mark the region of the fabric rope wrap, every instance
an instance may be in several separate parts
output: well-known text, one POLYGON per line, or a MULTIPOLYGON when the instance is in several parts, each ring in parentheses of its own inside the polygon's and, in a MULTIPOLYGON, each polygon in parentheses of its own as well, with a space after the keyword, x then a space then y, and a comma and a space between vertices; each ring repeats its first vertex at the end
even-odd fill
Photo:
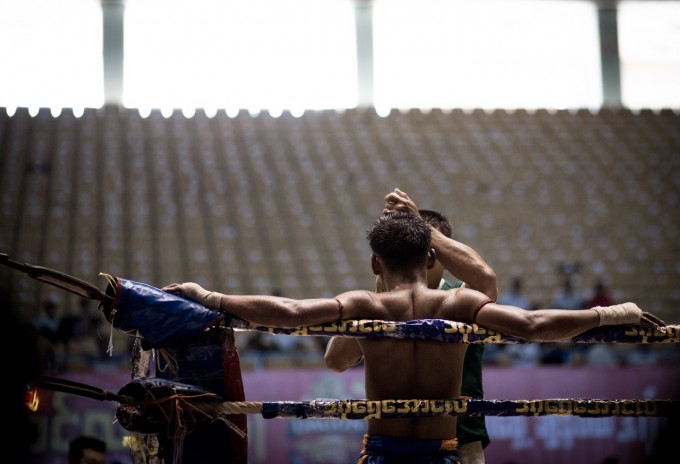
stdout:
MULTIPOLYGON (((428 340, 441 342, 474 344, 478 343, 491 344, 525 344, 534 342, 508 335, 473 324, 441 319, 420 319, 408 321, 364 320, 347 320, 322 324, 292 328, 278 328, 261 326, 233 317, 227 317, 225 321, 230 327, 245 330, 253 330, 273 334, 281 334, 297 336, 337 336, 371 338, 395 338, 428 340)), ((630 324, 618 326, 603 326, 592 329, 565 341, 573 343, 633 343, 637 344, 658 343, 680 343, 680 325, 666 325, 665 330, 657 330, 643 326, 630 324)))
POLYGON ((523 416, 568 415, 582 417, 607 417, 612 416, 635 417, 672 417, 680 414, 680 400, 615 400, 558 398, 527 400, 443 399, 400 399, 368 400, 364 399, 254 402, 242 401, 223 401, 219 396, 193 386, 161 379, 147 378, 134 380, 119 391, 117 396, 130 398, 120 406, 117 416, 124 428, 148 432, 157 431, 168 424, 184 424, 192 428, 202 421, 210 421, 230 415, 247 414, 260 414, 264 419, 282 418, 306 419, 310 418, 355 420, 447 416, 523 416))

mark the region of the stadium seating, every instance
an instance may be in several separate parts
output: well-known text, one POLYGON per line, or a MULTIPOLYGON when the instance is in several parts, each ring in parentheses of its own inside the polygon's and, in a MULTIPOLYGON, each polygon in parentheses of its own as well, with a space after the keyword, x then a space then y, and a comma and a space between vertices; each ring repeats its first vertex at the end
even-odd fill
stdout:
MULTIPOLYGON (((0 107, 0 251, 17 260, 51 267, 103 286, 99 271, 160 286, 176 281, 195 280, 207 287, 234 293, 278 293, 293 297, 331 296, 351 288, 373 288, 365 231, 381 213, 384 195, 397 186, 410 194, 420 207, 440 210, 451 219, 455 237, 477 249, 497 271, 501 292, 515 274, 524 277, 526 294, 538 305, 547 305, 561 280, 558 270, 565 263, 578 264, 577 288, 586 293, 598 278, 605 278, 617 301, 634 301, 674 323, 680 322, 680 114, 669 110, 659 112, 606 109, 598 111, 462 111, 393 111, 387 118, 365 109, 308 112, 301 116, 240 113, 234 118, 221 111, 211 118, 199 109, 190 119, 177 110, 169 118, 154 110, 146 119, 133 109, 108 107, 87 110, 80 118, 67 109, 55 118, 44 108, 33 117, 22 107, 10 116, 0 107)), ((34 312, 48 293, 71 304, 69 297, 9 271, 1 275, 14 291, 18 304, 34 312)))

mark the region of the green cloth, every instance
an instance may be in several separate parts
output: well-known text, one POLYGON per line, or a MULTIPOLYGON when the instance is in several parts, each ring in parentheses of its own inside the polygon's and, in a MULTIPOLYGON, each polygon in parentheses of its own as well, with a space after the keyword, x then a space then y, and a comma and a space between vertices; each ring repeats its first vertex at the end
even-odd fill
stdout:
MULTIPOLYGON (((461 395, 477 399, 483 399, 484 395, 482 379, 482 361, 484 349, 484 344, 469 344, 466 353, 464 361, 461 395)), ((484 416, 478 417, 459 416, 457 422, 457 437, 460 445, 462 445, 476 441, 481 441, 484 448, 491 442, 486 428, 484 416)), ((452 284, 448 281, 444 280, 440 288, 446 290, 462 287, 463 282, 459 280, 452 284)))

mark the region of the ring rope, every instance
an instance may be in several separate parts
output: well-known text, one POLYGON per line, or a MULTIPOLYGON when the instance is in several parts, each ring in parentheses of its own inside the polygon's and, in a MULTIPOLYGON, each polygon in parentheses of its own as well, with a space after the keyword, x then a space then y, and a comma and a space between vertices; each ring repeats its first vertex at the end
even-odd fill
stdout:
POLYGON ((352 420, 447 416, 520 416, 531 417, 553 415, 591 418, 616 416, 621 417, 678 417, 680 413, 680 401, 667 399, 630 400, 574 399, 509 400, 493 400, 466 398, 454 399, 386 399, 382 400, 348 399, 344 400, 320 399, 309 401, 278 401, 272 402, 224 401, 220 395, 173 381, 151 377, 145 377, 134 379, 115 394, 73 381, 43 376, 38 385, 59 391, 87 396, 95 399, 119 401, 116 419, 127 430, 146 434, 161 433, 180 441, 199 423, 222 421, 242 437, 247 433, 232 422, 234 415, 259 414, 264 418, 325 419, 348 419, 352 420))
POLYGON ((260 414, 265 418, 282 418, 373 419, 444 416, 538 416, 553 415, 587 417, 623 416, 628 417, 671 417, 680 413, 680 401, 670 400, 622 400, 574 399, 508 400, 464 399, 444 400, 410 399, 408 400, 329 400, 265 402, 225 402, 220 405, 220 414, 260 414))
MULTIPOLYGON (((421 319, 412 321, 398 322, 378 320, 352 320, 293 328, 275 328, 258 326, 235 317, 231 317, 222 324, 235 329, 254 330, 274 334, 365 337, 375 338, 382 337, 435 340, 453 343, 490 343, 519 344, 532 342, 518 337, 510 336, 473 324, 439 319, 421 319)), ((680 343, 680 325, 668 325, 657 330, 637 325, 599 327, 564 341, 575 343, 680 343)), ((110 303, 114 297, 90 284, 67 274, 52 269, 11 260, 6 253, 0 253, 0 263, 21 271, 34 278, 84 297, 110 303)), ((109 287, 116 289, 120 280, 110 275, 102 273, 107 279, 109 287)))
MULTIPOLYGON (((292 328, 281 328, 260 326, 234 317, 224 322, 233 329, 252 330, 267 333, 300 336, 343 336, 348 337, 416 339, 454 343, 479 344, 525 344, 534 342, 517 337, 504 334, 475 324, 439 319, 421 319, 409 321, 361 320, 349 320, 292 328)), ((563 341, 574 343, 630 343, 641 344, 664 343, 680 343, 680 325, 667 325, 660 330, 640 325, 600 326, 563 341)))

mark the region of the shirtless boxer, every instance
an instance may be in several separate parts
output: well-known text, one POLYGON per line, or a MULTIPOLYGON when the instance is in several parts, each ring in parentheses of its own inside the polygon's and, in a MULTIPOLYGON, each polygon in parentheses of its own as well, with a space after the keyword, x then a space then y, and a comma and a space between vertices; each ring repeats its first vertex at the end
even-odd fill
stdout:
MULTIPOLYGON (((468 288, 447 290, 429 289, 427 283, 427 270, 433 266, 436 258, 428 225, 418 216, 408 213, 395 213, 380 217, 367 234, 372 253, 371 264, 374 274, 382 276, 387 291, 380 293, 362 290, 347 291, 334 297, 298 300, 267 295, 230 295, 206 290, 196 283, 170 284, 164 290, 255 324, 274 327, 293 327, 326 323, 340 320, 371 319, 401 321, 420 319, 444 319, 476 324, 509 335, 536 342, 549 342, 565 340, 602 325, 639 324, 659 329, 664 323, 651 314, 644 312, 633 303, 579 310, 543 309, 531 311, 521 308, 493 303, 484 293, 468 288)), ((359 344, 364 361, 367 400, 424 398, 429 399, 451 399, 460 397, 462 369, 466 348, 464 344, 419 340, 380 338, 361 338, 359 344)), ((359 460, 361 464, 398 462, 459 463, 456 447, 456 416, 437 416, 388 419, 369 419, 367 433, 359 460)), ((327 358, 327 364, 339 372, 356 362, 356 353, 347 354, 341 351, 327 358)))

